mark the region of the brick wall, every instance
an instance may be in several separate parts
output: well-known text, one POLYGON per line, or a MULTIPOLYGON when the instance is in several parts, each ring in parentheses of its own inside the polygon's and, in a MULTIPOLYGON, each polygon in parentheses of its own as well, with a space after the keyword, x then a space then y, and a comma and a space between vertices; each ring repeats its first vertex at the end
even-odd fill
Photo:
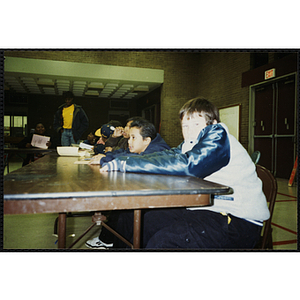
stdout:
POLYGON ((218 108, 240 103, 241 105, 240 141, 247 150, 248 144, 248 136, 249 114, 249 91, 248 87, 244 88, 241 87, 242 77, 242 73, 249 70, 250 64, 250 53, 237 52, 231 53, 220 52, 218 53, 202 53, 199 64, 199 68, 198 93, 214 103, 218 108))

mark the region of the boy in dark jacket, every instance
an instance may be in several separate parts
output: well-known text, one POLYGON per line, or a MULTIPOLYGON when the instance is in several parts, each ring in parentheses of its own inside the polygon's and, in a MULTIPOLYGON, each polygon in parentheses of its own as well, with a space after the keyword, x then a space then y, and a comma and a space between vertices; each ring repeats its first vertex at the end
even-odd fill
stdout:
MULTIPOLYGON (((178 147, 155 154, 151 154, 138 157, 118 157, 114 163, 115 169, 124 172, 150 173, 157 174, 194 176, 229 186, 234 190, 232 195, 214 195, 214 202, 212 206, 202 207, 165 209, 154 209, 145 213, 143 220, 143 248, 154 249, 186 248, 195 249, 252 249, 259 239, 263 221, 267 220, 270 216, 265 196, 262 190, 262 183, 256 173, 256 168, 245 148, 229 132, 227 126, 220 121, 218 109, 209 101, 200 97, 191 100, 184 104, 179 113, 184 141, 178 147)), ((130 221, 121 223, 120 217, 116 231, 125 237, 123 233, 130 221)))
POLYGON ((110 134, 110 136, 105 143, 105 148, 105 153, 94 155, 92 159, 90 160, 89 164, 100 164, 100 161, 103 157, 108 156, 108 158, 103 160, 102 163, 107 162, 113 159, 118 156, 118 153, 123 153, 128 147, 129 133, 130 127, 132 122, 136 120, 143 119, 142 117, 138 116, 127 119, 126 127, 124 128, 120 126, 115 128, 115 130, 111 136, 110 134), (106 150, 110 148, 112 148, 108 151, 106 151, 106 150), (115 152, 113 154, 110 152, 115 152))
MULTIPOLYGON (((128 147, 125 151, 123 148, 110 153, 113 155, 108 155, 102 158, 101 163, 105 167, 101 169, 101 173, 107 169, 105 168, 111 169, 115 168, 115 162, 114 158, 121 156, 128 155, 126 156, 142 155, 170 149, 170 148, 159 134, 157 133, 154 125, 148 121, 144 119, 139 119, 132 122, 130 127, 129 134, 128 147)), ((119 243, 118 239, 115 239, 113 234, 109 232, 106 228, 102 227, 102 230, 99 237, 94 238, 90 240, 85 243, 87 247, 95 249, 112 247, 116 242, 119 243)), ((108 225, 115 230, 119 219, 119 215, 123 217, 128 218, 133 220, 133 214, 130 210, 129 212, 112 211, 109 216, 107 224, 108 225)), ((129 229, 129 235, 131 234, 129 229)))
POLYGON ((102 172, 115 170, 116 166, 116 162, 114 159, 121 156, 134 156, 139 154, 144 155, 165 150, 170 149, 158 132, 157 134, 153 124, 144 119, 139 119, 132 122, 130 126, 128 145, 128 149, 120 149, 113 152, 107 153, 105 157, 101 158, 100 165, 103 167, 99 170, 102 172))
POLYGON ((76 104, 73 104, 73 100, 74 96, 72 92, 68 91, 63 94, 65 100, 65 104, 61 105, 58 109, 54 116, 53 128, 57 133, 61 133, 61 146, 69 146, 72 144, 79 144, 79 141, 83 133, 88 129, 89 125, 89 121, 87 116, 82 107, 76 104))

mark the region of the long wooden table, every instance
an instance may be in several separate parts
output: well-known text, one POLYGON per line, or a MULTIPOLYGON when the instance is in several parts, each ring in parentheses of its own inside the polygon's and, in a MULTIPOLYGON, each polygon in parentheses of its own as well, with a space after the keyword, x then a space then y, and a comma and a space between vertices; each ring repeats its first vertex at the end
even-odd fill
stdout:
POLYGON ((198 178, 185 176, 174 176, 116 172, 100 173, 98 165, 74 164, 78 157, 60 157, 54 153, 45 156, 34 162, 22 168, 12 172, 4 176, 4 214, 59 213, 58 242, 58 248, 66 248, 66 212, 81 212, 134 209, 134 233, 133 248, 140 248, 141 209, 173 207, 185 207, 213 205, 211 194, 227 194, 232 192, 230 187, 206 181, 198 178))

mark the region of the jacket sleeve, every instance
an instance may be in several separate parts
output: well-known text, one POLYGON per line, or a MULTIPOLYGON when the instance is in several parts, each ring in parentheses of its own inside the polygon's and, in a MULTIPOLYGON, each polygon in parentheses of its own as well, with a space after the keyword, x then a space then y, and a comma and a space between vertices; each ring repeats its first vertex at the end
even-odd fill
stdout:
POLYGON ((88 129, 89 125, 89 120, 84 110, 81 107, 79 115, 80 122, 80 126, 78 128, 78 136, 76 136, 76 139, 80 139, 80 138, 84 132, 88 129))
POLYGON ((61 118, 61 111, 59 110, 57 110, 54 116, 53 127, 53 128, 57 133, 62 129, 61 118))
POLYGON ((230 157, 230 148, 229 139, 226 130, 221 125, 217 124, 215 125, 210 125, 204 128, 199 135, 197 144, 189 151, 185 153, 181 153, 181 145, 177 148, 153 154, 145 155, 141 157, 121 157, 117 159, 122 160, 126 162, 125 167, 125 172, 151 173, 160 174, 197 176, 195 177, 203 178, 217 171, 228 164, 230 157))
POLYGON ((117 157, 124 156, 136 155, 135 153, 131 153, 127 150, 121 149, 119 149, 112 152, 107 152, 105 157, 103 157, 100 161, 100 165, 102 165, 103 166, 104 164, 109 162, 117 158, 117 157))

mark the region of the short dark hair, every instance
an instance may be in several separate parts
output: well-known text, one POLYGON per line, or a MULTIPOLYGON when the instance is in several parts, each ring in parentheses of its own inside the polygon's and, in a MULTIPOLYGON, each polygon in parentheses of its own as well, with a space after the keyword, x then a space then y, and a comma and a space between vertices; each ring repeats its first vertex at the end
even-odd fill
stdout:
POLYGON ((139 118, 135 120, 130 124, 130 128, 135 127, 139 128, 140 129, 140 133, 143 138, 144 139, 145 139, 150 136, 151 140, 155 139, 156 135, 157 135, 155 127, 152 123, 147 120, 142 118, 139 118))
POLYGON ((42 122, 38 122, 37 124, 36 122, 35 128, 40 124, 45 128, 44 124, 42 122))
POLYGON ((183 105, 179 112, 179 116, 182 121, 184 115, 186 114, 190 115, 194 113, 195 112, 203 113, 206 121, 206 124, 209 125, 213 124, 214 119, 215 120, 219 123, 220 121, 218 108, 212 103, 209 101, 201 97, 197 97, 190 100, 183 105))
POLYGON ((74 98, 74 94, 70 91, 65 91, 67 92, 63 92, 63 97, 64 99, 71 98, 69 99, 74 98))
POLYGON ((131 117, 126 120, 126 123, 125 126, 128 122, 137 120, 141 119, 145 119, 139 116, 133 116, 135 117, 131 117))
POLYGON ((122 123, 120 121, 116 120, 111 120, 106 124, 109 124, 115 127, 121 127, 122 125, 122 123))

